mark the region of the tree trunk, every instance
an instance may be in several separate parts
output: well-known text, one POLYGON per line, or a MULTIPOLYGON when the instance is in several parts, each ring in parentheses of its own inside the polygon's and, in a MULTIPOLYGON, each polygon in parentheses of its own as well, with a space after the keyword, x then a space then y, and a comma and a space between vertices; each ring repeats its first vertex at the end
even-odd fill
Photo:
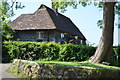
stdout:
POLYGON ((103 17, 104 22, 103 23, 103 29, 101 38, 97 49, 94 55, 90 58, 89 62, 94 63, 108 62, 112 54, 113 39, 114 29, 114 8, 115 2, 104 2, 104 6, 103 17))

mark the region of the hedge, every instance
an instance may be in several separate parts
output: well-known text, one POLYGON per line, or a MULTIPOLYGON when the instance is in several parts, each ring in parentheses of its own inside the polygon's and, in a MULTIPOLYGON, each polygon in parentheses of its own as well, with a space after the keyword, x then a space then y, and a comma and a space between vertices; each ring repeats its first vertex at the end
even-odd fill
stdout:
POLYGON ((49 60, 47 61, 51 60, 64 61, 83 61, 89 59, 89 57, 93 55, 96 49, 93 47, 79 45, 67 44, 63 44, 51 43, 53 42, 47 43, 44 42, 40 43, 32 42, 28 42, 12 41, 5 41, 3 44, 3 55, 9 54, 7 55, 11 56, 9 57, 10 59, 8 60, 12 60, 17 58, 18 59, 33 60, 40 60, 38 59, 42 60, 40 59, 45 60, 49 60))
MULTIPOLYGON (((7 62, 12 61, 12 60, 18 58, 16 59, 32 60, 44 60, 48 61, 52 60, 61 61, 83 61, 87 60, 94 54, 96 49, 95 47, 79 45, 67 44, 61 44, 49 42, 50 43, 41 42, 43 43, 29 42, 13 41, 6 41, 4 42, 3 43, 3 62, 7 62)), ((120 46, 116 46, 118 47, 113 47, 113 53, 110 63, 110 65, 119 66, 120 66, 120 46)))
POLYGON ((118 46, 113 47, 113 51, 112 56, 110 61, 111 65, 115 66, 119 66, 120 68, 120 45, 118 46))

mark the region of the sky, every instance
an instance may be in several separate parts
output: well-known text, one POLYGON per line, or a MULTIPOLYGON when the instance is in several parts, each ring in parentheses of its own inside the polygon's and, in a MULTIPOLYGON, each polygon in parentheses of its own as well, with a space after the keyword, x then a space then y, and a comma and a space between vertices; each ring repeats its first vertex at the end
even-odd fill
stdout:
MULTIPOLYGON (((61 13, 59 9, 59 12, 62 14, 70 18, 83 34, 86 38, 87 39, 87 43, 91 44, 89 45, 97 46, 99 43, 100 38, 102 33, 102 29, 100 29, 97 25, 97 21, 102 19, 103 17, 103 11, 97 8, 93 5, 87 6, 88 7, 83 7, 80 5, 76 8, 78 9, 73 9, 72 7, 68 7, 66 12, 62 13, 61 13)), ((42 3, 43 4, 51 8, 51 0, 33 0, 35 1, 31 0, 32 1, 28 0, 30 1, 24 0, 17 0, 23 3, 22 4, 26 7, 25 8, 17 10, 15 10, 15 16, 11 18, 13 20, 20 16, 22 14, 34 13, 39 7, 42 3)), ((118 30, 117 26, 115 26, 114 35, 114 45, 118 45, 118 30)), ((115 23, 119 22, 118 21, 117 17, 119 16, 116 16, 116 20, 115 23)))

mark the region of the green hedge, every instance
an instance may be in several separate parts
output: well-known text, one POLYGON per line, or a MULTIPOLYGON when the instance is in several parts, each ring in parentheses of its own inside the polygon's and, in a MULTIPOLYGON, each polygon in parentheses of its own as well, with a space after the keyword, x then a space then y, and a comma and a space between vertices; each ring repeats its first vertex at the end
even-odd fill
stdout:
POLYGON ((120 45, 118 46, 113 47, 113 52, 110 63, 111 63, 111 65, 115 66, 119 66, 120 68, 120 45))
POLYGON ((117 49, 118 57, 118 65, 120 68, 120 44, 117 49))
MULTIPOLYGON (((91 57, 95 52, 96 48, 94 47, 78 45, 68 44, 63 44, 51 43, 53 42, 48 43, 42 42, 43 43, 28 42, 12 41, 5 41, 3 44, 3 62, 7 62, 12 61, 12 60, 17 58, 17 59, 34 60, 44 60, 51 61, 49 60, 65 61, 81 61, 88 60, 90 56, 91 57)), ((110 63, 110 65, 119 66, 120 66, 120 46, 118 46, 113 48, 113 53, 110 63)))
POLYGON ((69 44, 65 44, 61 46, 59 54, 60 54, 59 60, 62 61, 83 61, 89 59, 89 57, 93 55, 96 49, 93 47, 86 46, 76 45, 69 44))
POLYGON ((9 54, 7 55, 11 56, 9 57, 11 61, 12 60, 17 58, 18 59, 33 60, 40 60, 38 59, 46 60, 50 60, 65 61, 82 61, 86 60, 91 56, 93 55, 96 49, 93 47, 83 46, 79 45, 67 44, 60 44, 49 42, 51 43, 47 43, 41 42, 43 43, 28 42, 12 41, 5 41, 3 47, 4 47, 3 50, 3 55, 9 54))

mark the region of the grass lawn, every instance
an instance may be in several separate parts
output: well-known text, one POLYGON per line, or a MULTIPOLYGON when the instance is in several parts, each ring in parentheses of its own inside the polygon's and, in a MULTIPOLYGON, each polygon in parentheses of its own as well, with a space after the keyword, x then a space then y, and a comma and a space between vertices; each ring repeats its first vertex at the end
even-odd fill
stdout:
POLYGON ((78 62, 69 62, 55 61, 43 61, 37 60, 39 61, 33 61, 36 62, 41 63, 52 64, 63 65, 76 66, 87 67, 85 68, 89 67, 87 68, 92 68, 105 69, 116 70, 120 70, 120 67, 110 66, 105 65, 101 64, 89 63, 88 61, 78 62))

